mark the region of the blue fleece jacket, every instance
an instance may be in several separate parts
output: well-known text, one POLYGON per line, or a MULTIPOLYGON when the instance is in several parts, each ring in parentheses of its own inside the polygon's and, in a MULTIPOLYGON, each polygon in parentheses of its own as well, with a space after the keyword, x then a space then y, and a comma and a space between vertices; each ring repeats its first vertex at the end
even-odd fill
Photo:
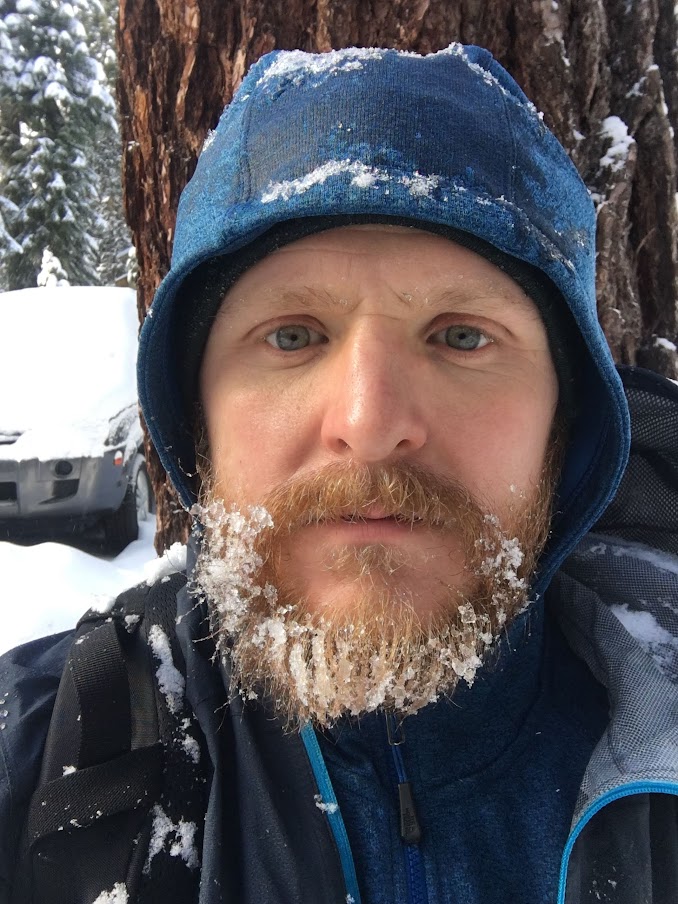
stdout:
POLYGON ((505 904, 521 901, 554 902, 562 852, 569 832, 582 777, 593 750, 608 721, 608 701, 605 689, 596 681, 587 667, 573 655, 556 624, 537 607, 511 631, 496 661, 482 669, 472 689, 462 684, 451 701, 440 702, 407 719, 403 726, 404 741, 396 750, 390 746, 384 714, 370 715, 354 726, 345 722, 318 738, 351 843, 363 904, 391 904, 395 902, 453 902, 457 904, 505 904), (419 845, 405 845, 400 838, 397 751, 411 786, 422 834, 419 845))

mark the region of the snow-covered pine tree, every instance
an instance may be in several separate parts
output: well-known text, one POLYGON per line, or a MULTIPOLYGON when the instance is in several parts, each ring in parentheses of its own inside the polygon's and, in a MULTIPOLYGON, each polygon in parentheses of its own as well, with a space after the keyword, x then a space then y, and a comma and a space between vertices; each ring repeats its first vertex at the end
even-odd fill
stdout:
POLYGON ((3 204, 5 225, 14 243, 7 243, 2 256, 1 276, 4 289, 36 286, 45 255, 58 261, 68 283, 90 285, 99 283, 97 232, 102 229, 97 182, 89 162, 97 151, 104 126, 115 130, 115 109, 101 64, 90 53, 82 20, 88 13, 86 0, 0 0, 0 193, 5 199, 3 204))
POLYGON ((0 256, 11 250, 17 253, 21 253, 21 247, 14 240, 7 230, 5 219, 8 216, 13 216, 16 212, 16 206, 12 204, 4 196, 0 195, 0 256))
MULTIPOLYGON (((97 149, 91 160, 92 169, 96 176, 100 202, 99 207, 102 227, 96 237, 99 243, 98 272, 102 285, 114 285, 124 282, 134 286, 134 277, 130 282, 129 259, 134 257, 134 250, 129 230, 125 221, 122 194, 121 157, 122 152, 120 132, 116 123, 113 129, 108 121, 102 121, 101 126, 102 133, 97 149)), ((118 63, 115 42, 116 23, 118 12, 118 0, 88 0, 88 11, 83 23, 86 29, 90 52, 103 68, 110 93, 114 96, 118 73, 118 63)))

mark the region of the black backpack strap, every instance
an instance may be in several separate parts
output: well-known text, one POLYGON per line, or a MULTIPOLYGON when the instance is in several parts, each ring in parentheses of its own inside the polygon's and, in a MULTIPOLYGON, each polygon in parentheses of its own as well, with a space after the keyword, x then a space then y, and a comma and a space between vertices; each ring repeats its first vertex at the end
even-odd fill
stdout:
MULTIPOLYGON (((132 663, 147 658, 146 650, 140 652, 136 629, 142 621, 150 590, 149 586, 141 585, 119 596, 111 612, 105 614, 90 610, 80 619, 59 687, 43 756, 39 784, 43 785, 60 778, 73 767, 79 770, 111 759, 132 750, 132 685, 139 682, 139 668, 130 667, 132 663)), ((141 663, 145 678, 144 684, 148 684, 148 667, 141 663)), ((147 743, 151 744, 158 740, 157 730, 147 743)))
MULTIPOLYGON (((153 808, 150 830, 154 840, 150 852, 146 838, 144 844, 149 856, 144 865, 135 904, 169 904, 174 901, 188 904, 198 900, 200 881, 199 858, 202 851, 203 828, 208 798, 207 765, 210 761, 204 737, 190 708, 182 704, 183 688, 178 696, 154 683, 159 734, 163 741, 164 759, 163 783, 160 797, 153 808), (161 842, 163 848, 159 856, 154 855, 161 842)), ((170 646, 164 652, 151 642, 155 666, 167 664, 165 657, 169 651, 172 666, 185 679, 186 665, 176 634, 176 597, 186 580, 184 575, 175 575, 154 585, 152 598, 147 605, 144 630, 147 637, 153 632, 157 643, 159 628, 161 640, 170 646)))
POLYGON ((48 835, 62 831, 69 826, 84 828, 96 822, 103 814, 109 816, 148 805, 148 800, 157 799, 161 791, 162 751, 160 744, 123 754, 110 761, 65 775, 41 786, 31 802, 27 819, 28 833, 27 842, 31 845, 48 835))
POLYGON ((78 759, 78 768, 97 765, 129 751, 131 734, 129 681, 116 623, 112 620, 94 628, 82 637, 82 642, 73 644, 69 662, 81 715, 80 749, 78 759))
MULTIPOLYGON (((152 625, 160 626, 171 645, 174 665, 182 674, 186 670, 175 640, 176 594, 185 581, 184 575, 176 575, 162 583, 134 588, 121 595, 108 615, 90 611, 82 618, 62 676, 45 747, 40 781, 30 803, 12 901, 22 904, 90 904, 104 891, 124 882, 130 902, 155 899, 155 891, 161 891, 168 902, 175 900, 173 885, 154 886, 154 897, 138 891, 151 870, 146 869, 149 842, 159 801, 172 796, 176 782, 167 773, 167 759, 172 760, 172 735, 176 733, 178 714, 170 714, 155 681, 157 667, 147 641, 152 625)), ((197 878, 193 875, 177 885, 183 903, 196 899, 197 878)), ((202 797, 192 810, 195 814, 204 804, 202 797)), ((191 719, 182 713, 182 725, 191 719)))

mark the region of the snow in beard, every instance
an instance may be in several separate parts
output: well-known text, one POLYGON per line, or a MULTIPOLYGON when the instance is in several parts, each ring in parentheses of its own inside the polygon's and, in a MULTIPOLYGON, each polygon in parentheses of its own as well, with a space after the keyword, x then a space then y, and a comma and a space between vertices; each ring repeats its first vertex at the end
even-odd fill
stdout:
POLYGON ((524 556, 517 539, 504 535, 495 516, 485 516, 486 533, 476 543, 473 571, 485 581, 481 602, 466 599, 454 607, 447 622, 424 629, 403 605, 401 624, 393 622, 393 596, 379 614, 336 624, 324 617, 300 613, 294 605, 280 605, 278 590, 261 578, 264 562, 258 551, 258 538, 273 527, 273 519, 264 507, 252 507, 243 513, 218 501, 192 510, 206 529, 194 577, 194 591, 207 597, 222 651, 230 659, 234 688, 251 700, 263 689, 272 696, 281 716, 294 726, 310 721, 326 726, 346 714, 357 716, 385 706, 409 715, 453 689, 461 678, 471 685, 486 653, 507 621, 507 614, 513 615, 527 602, 526 582, 517 575, 524 556))

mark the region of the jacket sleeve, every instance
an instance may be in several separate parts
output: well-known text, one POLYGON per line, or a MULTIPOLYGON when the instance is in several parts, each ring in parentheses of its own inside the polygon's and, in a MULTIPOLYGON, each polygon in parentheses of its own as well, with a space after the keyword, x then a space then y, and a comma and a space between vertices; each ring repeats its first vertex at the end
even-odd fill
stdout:
POLYGON ((63 668, 74 637, 74 632, 67 632, 37 640, 17 648, 0 657, 0 904, 8 902, 21 833, 30 797, 38 781, 42 756, 50 719, 63 668))

